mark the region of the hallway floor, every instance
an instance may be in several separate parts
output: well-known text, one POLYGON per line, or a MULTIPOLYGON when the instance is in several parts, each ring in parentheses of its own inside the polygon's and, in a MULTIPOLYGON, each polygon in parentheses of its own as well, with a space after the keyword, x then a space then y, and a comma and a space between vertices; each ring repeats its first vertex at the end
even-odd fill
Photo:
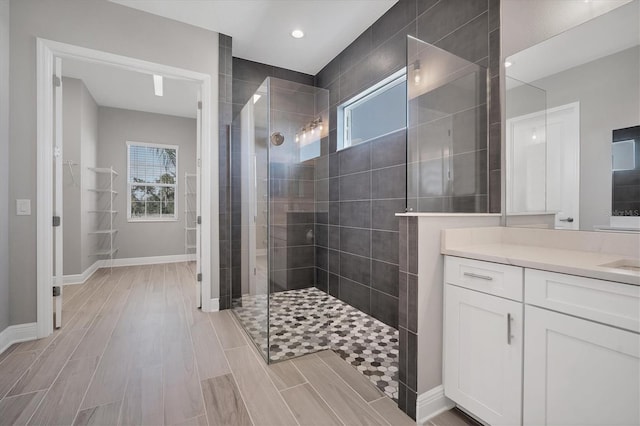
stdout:
POLYGON ((0 424, 68 425, 74 424, 223 425, 269 425, 336 424, 407 425, 415 423, 406 416, 364 376, 330 350, 267 366, 229 311, 206 314, 195 308, 196 289, 192 265, 184 263, 129 267, 100 270, 84 284, 64 287, 63 328, 47 338, 14 345, 0 356, 0 424))

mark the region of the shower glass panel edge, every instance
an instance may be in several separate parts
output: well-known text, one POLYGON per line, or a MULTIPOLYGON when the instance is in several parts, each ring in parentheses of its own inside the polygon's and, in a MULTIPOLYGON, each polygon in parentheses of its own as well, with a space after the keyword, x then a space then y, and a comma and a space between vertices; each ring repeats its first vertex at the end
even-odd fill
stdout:
MULTIPOLYGON (((320 193, 328 195, 328 176, 317 183, 315 166, 322 156, 324 161, 328 161, 329 129, 329 94, 327 90, 302 84, 269 77, 250 98, 234 121, 235 136, 232 142, 232 241, 232 270, 232 310, 266 362, 278 361, 311 352, 306 350, 281 353, 271 356, 272 333, 285 334, 298 327, 297 334, 310 333, 306 328, 296 325, 296 319, 290 308, 304 298, 305 291, 313 291, 316 284, 316 218, 320 215, 328 216, 328 199, 316 197, 316 187, 327 186, 320 193), (277 322, 277 330, 272 328, 274 317, 277 322)), ((321 232, 328 233, 326 226, 321 232)))

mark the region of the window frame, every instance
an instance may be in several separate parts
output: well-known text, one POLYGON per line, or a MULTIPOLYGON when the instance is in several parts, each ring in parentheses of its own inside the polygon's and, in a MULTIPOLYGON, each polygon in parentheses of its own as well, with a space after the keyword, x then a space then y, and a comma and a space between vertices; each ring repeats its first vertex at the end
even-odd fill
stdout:
POLYGON ((174 145, 153 143, 132 141, 126 141, 127 169, 127 221, 133 223, 156 222, 175 222, 179 221, 178 209, 179 191, 179 145, 174 145), (131 146, 137 146, 153 148, 168 149, 174 149, 176 152, 176 175, 174 184, 151 184, 137 185, 131 181, 130 170, 130 152, 131 146), (132 217, 131 210, 131 194, 132 186, 150 186, 174 188, 174 212, 172 216, 167 215, 163 217, 162 215, 158 218, 149 218, 145 212, 145 217, 141 218, 132 217))
POLYGON ((337 151, 368 142, 382 135, 359 142, 353 146, 351 139, 352 122, 351 121, 351 111, 371 99, 407 81, 406 66, 375 84, 338 106, 337 111, 337 122, 338 132, 337 151))

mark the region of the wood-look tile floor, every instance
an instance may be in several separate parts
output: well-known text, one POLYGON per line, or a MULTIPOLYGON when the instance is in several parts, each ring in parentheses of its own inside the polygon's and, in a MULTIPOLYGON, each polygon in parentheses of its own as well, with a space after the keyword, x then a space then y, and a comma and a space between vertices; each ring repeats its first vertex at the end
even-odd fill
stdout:
POLYGON ((98 270, 85 284, 64 287, 63 327, 47 338, 14 345, 0 356, 0 424, 68 425, 77 424, 115 425, 122 424, 149 425, 409 425, 415 423, 403 413, 366 378, 333 353, 326 351, 271 365, 265 364, 229 312, 204 313, 196 308, 196 289, 192 264, 185 263, 98 270))

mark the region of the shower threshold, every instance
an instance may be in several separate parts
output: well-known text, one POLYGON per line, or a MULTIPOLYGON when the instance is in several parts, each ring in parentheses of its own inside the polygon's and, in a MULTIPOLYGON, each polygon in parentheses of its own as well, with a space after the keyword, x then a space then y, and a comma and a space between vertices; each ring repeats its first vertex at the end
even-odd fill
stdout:
POLYGON ((267 339, 267 295, 243 296, 241 303, 236 303, 233 310, 249 335, 264 354, 268 344, 270 362, 282 361, 322 350, 331 349, 365 375, 383 392, 392 399, 397 400, 398 394, 398 362, 399 346, 398 331, 315 287, 274 293, 270 295, 269 343, 267 339))

